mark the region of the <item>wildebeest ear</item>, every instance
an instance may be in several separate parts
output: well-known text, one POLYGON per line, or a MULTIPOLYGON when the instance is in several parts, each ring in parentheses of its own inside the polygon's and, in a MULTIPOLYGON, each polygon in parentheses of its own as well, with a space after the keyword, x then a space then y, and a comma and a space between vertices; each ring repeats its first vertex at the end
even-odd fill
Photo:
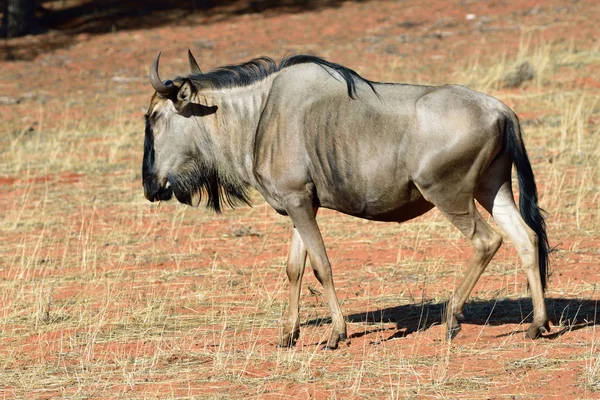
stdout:
POLYGON ((176 100, 174 103, 177 110, 180 112, 191 102, 192 96, 194 92, 192 85, 190 81, 186 79, 180 87, 177 93, 176 100))
POLYGON ((191 83, 189 80, 185 80, 181 87, 179 89, 177 95, 177 100, 180 102, 189 102, 191 99, 193 91, 191 83))

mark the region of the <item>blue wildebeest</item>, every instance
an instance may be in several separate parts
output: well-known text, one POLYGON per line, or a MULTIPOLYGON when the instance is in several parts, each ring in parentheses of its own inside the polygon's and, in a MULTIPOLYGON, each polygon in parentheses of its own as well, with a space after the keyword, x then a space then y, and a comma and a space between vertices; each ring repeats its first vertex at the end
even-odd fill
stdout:
POLYGON ((532 169, 522 139, 518 119, 511 109, 493 97, 457 85, 433 86, 378 83, 364 79, 352 70, 313 56, 297 55, 284 59, 278 66, 266 56, 240 65, 223 67, 203 74, 190 52, 191 75, 163 82, 158 73, 159 54, 150 68, 150 81, 155 91, 147 111, 143 165, 143 186, 147 200, 168 200, 174 195, 182 204, 197 205, 205 194, 208 206, 219 212, 223 206, 249 202, 247 188, 255 188, 278 213, 290 216, 294 225, 286 272, 291 286, 289 307, 283 319, 279 345, 291 347, 299 336, 299 307, 300 287, 307 255, 317 278, 323 286, 332 317, 332 332, 326 346, 333 349, 346 338, 346 326, 334 287, 331 268, 316 218, 320 206, 370 220, 400 222, 415 218, 435 207, 472 242, 473 256, 468 271, 448 303, 446 312, 447 336, 452 339, 459 331, 466 299, 503 240, 486 222, 476 208, 475 199, 492 215, 503 232, 513 241, 526 270, 535 313, 526 335, 532 339, 550 330, 544 300, 549 248, 532 169), (511 186, 511 168, 516 165, 520 191, 520 213, 515 204, 511 186))

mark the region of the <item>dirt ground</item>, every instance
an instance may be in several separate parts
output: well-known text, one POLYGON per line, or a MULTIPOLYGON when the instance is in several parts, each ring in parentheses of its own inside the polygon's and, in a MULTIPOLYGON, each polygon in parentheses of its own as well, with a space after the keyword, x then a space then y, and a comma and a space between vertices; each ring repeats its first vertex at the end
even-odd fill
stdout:
POLYGON ((208 10, 165 9, 136 17, 115 19, 104 34, 88 18, 38 36, 0 42, 0 398, 266 398, 402 398, 600 398, 600 334, 596 337, 600 247, 600 10, 596 1, 356 1, 316 2, 312 9, 281 7, 240 13, 232 4, 208 10), (187 74, 187 48, 193 49, 203 71, 265 55, 278 59, 293 53, 312 53, 352 68, 370 80, 428 84, 459 83, 492 94, 511 106, 520 117, 547 220, 552 251, 552 272, 546 296, 553 332, 534 342, 523 337, 532 314, 525 274, 512 244, 506 241, 471 294, 461 334, 453 342, 446 342, 441 317, 444 305, 462 278, 471 252, 468 242, 436 210, 403 225, 367 222, 322 209, 319 221, 332 264, 336 286, 348 322, 349 340, 336 351, 322 351, 320 343, 328 337, 330 326, 319 284, 308 268, 302 288, 302 336, 294 349, 276 348, 280 319, 287 305, 288 291, 285 264, 291 232, 291 221, 277 214, 254 192, 253 205, 216 214, 168 202, 157 205, 145 201, 141 184, 143 116, 153 92, 147 78, 149 65, 160 50, 162 78, 187 74), (514 87, 507 86, 507 77, 527 61, 534 77, 514 87))

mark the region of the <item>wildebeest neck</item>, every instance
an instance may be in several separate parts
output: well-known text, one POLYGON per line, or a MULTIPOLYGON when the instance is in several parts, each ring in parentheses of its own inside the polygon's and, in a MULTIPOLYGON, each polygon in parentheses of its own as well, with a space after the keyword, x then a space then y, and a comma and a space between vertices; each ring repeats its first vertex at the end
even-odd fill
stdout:
POLYGON ((273 80, 277 72, 261 81, 245 87, 236 87, 212 91, 202 91, 198 93, 198 102, 218 107, 218 111, 213 115, 197 119, 198 123, 203 124, 207 131, 206 136, 198 139, 210 142, 198 143, 198 149, 203 153, 205 148, 210 154, 201 155, 204 160, 211 159, 211 164, 219 166, 219 171, 234 180, 238 180, 244 184, 255 187, 256 183, 253 173, 253 157, 255 138, 263 111, 273 80))

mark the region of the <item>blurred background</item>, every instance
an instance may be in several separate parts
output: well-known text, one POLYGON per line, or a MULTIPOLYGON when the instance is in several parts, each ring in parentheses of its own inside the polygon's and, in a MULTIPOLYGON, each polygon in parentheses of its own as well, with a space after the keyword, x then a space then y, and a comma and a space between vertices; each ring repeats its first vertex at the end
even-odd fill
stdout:
POLYGON ((81 31, 101 33, 117 29, 132 29, 170 23, 170 18, 159 18, 167 13, 174 17, 181 14, 200 13, 238 14, 262 12, 271 9, 276 9, 297 12, 325 7, 334 6, 346 0, 223 0, 219 1, 213 0, 151 0, 142 2, 109 0, 74 1, 64 0, 45 1, 35 0, 8 0, 0 2, 3 15, 1 32, 3 37, 15 37, 46 32, 51 29, 75 29, 81 31))
POLYGON ((46 1, 1 0, 0 43, 0 397, 5 398, 500 398, 595 398, 600 391, 600 342, 597 332, 600 232, 600 16, 598 1, 587 0, 421 0, 356 1, 330 0, 46 1), (203 71, 265 55, 277 60, 295 52, 317 55, 351 68, 369 80, 421 84, 462 84, 498 97, 518 113, 539 190, 541 207, 547 211, 548 234, 553 251, 547 306, 554 329, 548 339, 531 342, 522 338, 532 314, 525 274, 512 245, 507 239, 472 293, 461 333, 454 343, 445 342, 441 316, 445 303, 462 278, 471 252, 468 241, 436 211, 402 225, 367 222, 322 209, 319 217, 342 307, 348 318, 350 344, 333 353, 320 353, 318 343, 329 334, 328 312, 313 274, 307 268, 302 291, 302 337, 294 350, 275 349, 279 321, 289 297, 285 268, 291 225, 252 192, 253 206, 217 214, 172 203, 151 204, 144 199, 141 178, 145 112, 153 92, 147 78, 150 64, 160 50, 162 79, 188 74, 187 50, 191 48, 203 71))

